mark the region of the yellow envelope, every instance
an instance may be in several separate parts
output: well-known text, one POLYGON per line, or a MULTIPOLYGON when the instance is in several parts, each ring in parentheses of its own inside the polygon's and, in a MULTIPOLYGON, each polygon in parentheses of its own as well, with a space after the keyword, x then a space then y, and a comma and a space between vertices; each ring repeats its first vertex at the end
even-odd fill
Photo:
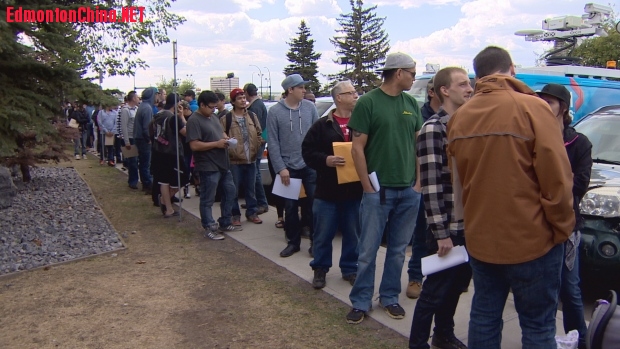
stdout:
POLYGON ((360 181, 359 177, 356 171, 351 153, 352 146, 352 142, 333 142, 334 155, 342 157, 345 159, 345 166, 337 166, 336 168, 338 180, 338 184, 342 184, 347 183, 360 181))
POLYGON ((301 186, 299 198, 301 199, 307 197, 304 186, 303 187, 303 183, 301 186))

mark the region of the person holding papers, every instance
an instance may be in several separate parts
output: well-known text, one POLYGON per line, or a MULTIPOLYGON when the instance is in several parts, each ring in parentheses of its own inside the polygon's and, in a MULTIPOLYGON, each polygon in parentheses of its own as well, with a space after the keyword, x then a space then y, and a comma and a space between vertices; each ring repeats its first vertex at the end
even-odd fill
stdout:
POLYGON ((363 195, 360 207, 360 232, 357 278, 349 297, 353 307, 346 317, 347 323, 354 324, 362 322, 366 313, 371 309, 375 283, 376 258, 384 231, 387 231, 387 247, 383 273, 379 293, 379 302, 389 316, 395 319, 404 319, 405 311, 399 304, 399 297, 401 290, 401 274, 404 263, 406 248, 412 237, 421 196, 419 184, 416 180, 416 156, 415 151, 417 134, 423 124, 419 106, 415 99, 404 91, 409 90, 415 80, 416 70, 416 62, 408 55, 401 53, 392 53, 387 56, 382 72, 383 82, 381 86, 361 96, 355 106, 348 124, 352 135, 352 158, 363 189, 363 195), (373 186, 369 177, 371 173, 375 173, 380 188, 373 186))
MULTIPOLYGON (((313 123, 318 120, 318 114, 315 105, 309 101, 303 99, 305 92, 304 85, 308 83, 298 74, 291 74, 282 81, 281 85, 284 90, 284 97, 268 110, 267 125, 269 144, 269 157, 275 171, 279 175, 284 186, 289 186, 292 178, 301 179, 308 199, 301 207, 303 214, 311 220, 312 214, 311 209, 316 181, 316 172, 304 162, 301 152, 301 144, 307 132, 313 123)), ((301 226, 299 216, 299 201, 295 199, 285 198, 285 220, 284 227, 288 246, 279 253, 282 258, 289 257, 300 250, 301 238, 301 226)), ((310 236, 312 239, 312 227, 310 227, 310 236)))
POLYGON ((342 232, 342 250, 339 266, 344 280, 349 281, 352 286, 355 281, 357 270, 357 243, 359 236, 359 209, 362 193, 362 187, 360 181, 339 184, 336 167, 350 166, 354 170, 352 162, 346 163, 344 158, 340 156, 334 156, 334 142, 351 142, 349 129, 347 127, 352 111, 358 98, 358 94, 350 81, 340 81, 332 88, 331 94, 337 107, 326 116, 320 119, 311 126, 302 143, 302 153, 305 163, 317 172, 316 186, 312 211, 313 215, 314 241, 313 247, 314 257, 310 264, 315 273, 312 284, 314 288, 320 289, 326 286, 326 274, 332 266, 332 242, 337 230, 342 232))
MULTIPOLYGON (((455 216, 455 202, 448 159, 446 152, 447 142, 446 126, 451 116, 458 108, 469 100, 473 91, 466 71, 462 68, 450 67, 441 70, 434 76, 434 89, 443 106, 423 125, 418 137, 417 148, 417 155, 420 162, 420 174, 424 204, 428 225, 428 252, 442 257, 449 253, 454 246, 465 245, 463 220, 455 216)), ((454 315, 461 293, 469 284, 472 275, 471 268, 467 262, 429 275, 424 282, 420 296, 415 308, 409 340, 409 349, 427 349, 431 326, 434 316, 435 324, 432 340, 432 347, 441 349, 468 348, 454 336, 454 315)))

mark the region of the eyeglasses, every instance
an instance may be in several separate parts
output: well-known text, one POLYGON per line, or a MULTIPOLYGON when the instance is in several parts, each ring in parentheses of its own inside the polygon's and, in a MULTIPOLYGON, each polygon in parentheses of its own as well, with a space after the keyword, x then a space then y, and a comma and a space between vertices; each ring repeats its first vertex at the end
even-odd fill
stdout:
POLYGON ((416 74, 416 72, 412 72, 404 69, 401 69, 401 70, 406 72, 410 74, 411 74, 412 79, 415 80, 416 74))
POLYGON ((207 108, 212 109, 216 109, 217 107, 217 105, 213 106, 207 105, 207 108))
POLYGON ((344 92, 337 94, 340 95, 348 95, 353 96, 358 95, 357 91, 347 91, 349 92, 344 92))

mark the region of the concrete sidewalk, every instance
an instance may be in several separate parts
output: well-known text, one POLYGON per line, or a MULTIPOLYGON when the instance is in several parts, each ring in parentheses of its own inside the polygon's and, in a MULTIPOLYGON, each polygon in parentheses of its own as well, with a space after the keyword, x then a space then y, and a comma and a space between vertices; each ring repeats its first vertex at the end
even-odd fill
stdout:
MULTIPOLYGON (((261 255, 311 283, 313 276, 313 272, 309 265, 312 258, 308 255, 309 240, 302 238, 301 251, 288 258, 280 258, 279 253, 286 245, 284 230, 274 227, 277 219, 274 206, 268 212, 260 216, 264 224, 254 224, 242 219, 243 231, 227 234, 228 238, 233 238, 261 255)), ((399 301, 408 314, 404 320, 396 320, 388 317, 377 302, 379 284, 383 270, 386 248, 380 247, 377 260, 375 293, 373 297, 373 310, 369 312, 369 316, 409 338, 411 323, 416 301, 406 297, 405 292, 408 281, 406 264, 411 253, 409 249, 401 277, 402 291, 399 301)), ((351 288, 350 284, 342 279, 338 266, 338 262, 340 255, 341 240, 338 235, 334 241, 333 260, 333 267, 327 275, 327 285, 322 291, 326 292, 350 306, 349 295, 351 288)), ((521 348, 521 331, 511 294, 505 306, 503 318, 504 322, 502 344, 502 348, 506 349, 521 348)), ((462 342, 467 343, 469 312, 474 291, 472 282, 468 292, 462 294, 455 317, 455 334, 462 342)), ((186 211, 199 218, 199 198, 193 195, 191 199, 185 199, 182 206, 186 211)), ((558 312, 557 321, 558 334, 562 335, 561 312, 558 312)), ((220 205, 216 203, 213 208, 213 217, 219 217, 220 205)), ((345 313, 342 313, 342 321, 345 322, 345 313)))

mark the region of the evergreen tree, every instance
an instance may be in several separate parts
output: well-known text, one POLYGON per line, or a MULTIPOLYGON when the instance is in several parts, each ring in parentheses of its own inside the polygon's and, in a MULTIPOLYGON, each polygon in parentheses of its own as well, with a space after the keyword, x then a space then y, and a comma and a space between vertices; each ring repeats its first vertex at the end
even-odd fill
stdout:
POLYGON ((318 92, 321 86, 317 78, 317 62, 320 58, 322 54, 314 52, 314 44, 315 40, 310 38, 311 36, 310 30, 306 25, 305 21, 302 19, 297 35, 299 36, 286 43, 291 47, 286 57, 290 63, 284 70, 285 75, 296 73, 300 74, 305 80, 310 81, 306 86, 306 89, 313 92, 318 92))
POLYGON ((375 12, 377 5, 364 9, 362 0, 350 0, 352 12, 339 15, 338 22, 341 28, 330 42, 334 45, 339 56, 345 59, 348 67, 340 73, 328 76, 331 80, 346 78, 351 80, 356 89, 367 92, 380 85, 381 80, 375 72, 384 60, 390 48, 388 36, 382 28, 386 17, 377 17, 375 12))

